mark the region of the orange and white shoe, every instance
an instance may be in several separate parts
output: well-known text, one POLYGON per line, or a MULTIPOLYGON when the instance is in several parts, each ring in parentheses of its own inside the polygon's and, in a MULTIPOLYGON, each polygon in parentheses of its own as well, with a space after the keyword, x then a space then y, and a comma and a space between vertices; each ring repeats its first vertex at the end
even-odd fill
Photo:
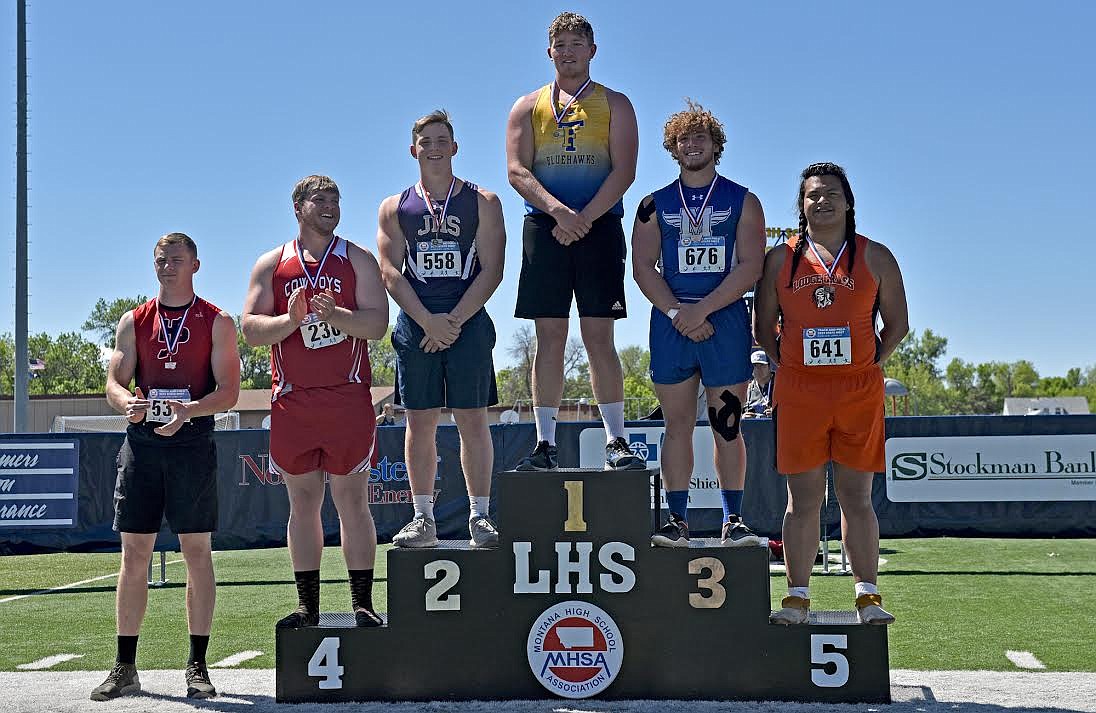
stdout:
POLYGON ((882 601, 880 594, 869 594, 865 593, 856 598, 855 603, 858 619, 862 624, 879 625, 889 625, 895 621, 895 617, 881 607, 882 601))
POLYGON ((810 600, 796 596, 787 596, 782 599, 780 610, 772 612, 769 618, 770 623, 784 625, 797 625, 809 623, 809 610, 810 600))

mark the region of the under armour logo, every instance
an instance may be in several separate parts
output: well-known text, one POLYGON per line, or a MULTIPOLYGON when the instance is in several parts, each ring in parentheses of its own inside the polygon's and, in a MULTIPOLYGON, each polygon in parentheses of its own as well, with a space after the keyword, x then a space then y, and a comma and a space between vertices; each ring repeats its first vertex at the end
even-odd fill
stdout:
POLYGON ((702 200, 704 196, 701 194, 690 194, 690 199, 694 201, 702 200))

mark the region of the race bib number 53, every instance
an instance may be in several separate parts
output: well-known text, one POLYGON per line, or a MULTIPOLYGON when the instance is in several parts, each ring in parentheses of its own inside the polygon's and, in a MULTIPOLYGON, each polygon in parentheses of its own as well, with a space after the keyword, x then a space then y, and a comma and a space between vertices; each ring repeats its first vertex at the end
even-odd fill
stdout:
POLYGON ((851 364, 851 338, 849 326, 843 327, 826 327, 804 328, 803 333, 804 366, 825 366, 851 364))
POLYGON ((189 389, 163 389, 151 388, 149 392, 150 405, 146 413, 146 422, 166 423, 172 419, 172 412, 168 401, 190 402, 191 398, 189 389))
POLYGON ((346 335, 328 323, 319 319, 315 313, 309 313, 302 323, 300 329, 305 346, 310 349, 319 349, 340 343, 346 339, 346 335))

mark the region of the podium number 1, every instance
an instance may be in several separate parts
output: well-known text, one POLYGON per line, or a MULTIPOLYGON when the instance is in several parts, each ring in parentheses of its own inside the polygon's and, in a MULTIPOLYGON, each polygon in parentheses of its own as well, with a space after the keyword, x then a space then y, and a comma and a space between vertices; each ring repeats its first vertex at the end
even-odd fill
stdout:
POLYGON ((338 652, 340 641, 339 637, 326 637, 321 642, 309 661, 307 670, 308 676, 323 678, 318 683, 318 687, 323 690, 335 690, 343 688, 341 678, 344 672, 344 667, 339 665, 338 652))
POLYGON ((564 524, 564 532, 583 532, 587 531, 587 525, 583 518, 583 481, 564 481, 564 487, 567 493, 567 518, 564 524))

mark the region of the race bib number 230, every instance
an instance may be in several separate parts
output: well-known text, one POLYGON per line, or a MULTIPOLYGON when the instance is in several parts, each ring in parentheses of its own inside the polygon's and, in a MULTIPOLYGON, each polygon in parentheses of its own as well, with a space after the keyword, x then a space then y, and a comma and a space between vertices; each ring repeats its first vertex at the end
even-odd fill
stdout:
POLYGON ((346 335, 330 324, 319 319, 315 313, 309 313, 301 325, 300 329, 305 346, 310 349, 319 349, 340 343, 346 339, 346 335))

